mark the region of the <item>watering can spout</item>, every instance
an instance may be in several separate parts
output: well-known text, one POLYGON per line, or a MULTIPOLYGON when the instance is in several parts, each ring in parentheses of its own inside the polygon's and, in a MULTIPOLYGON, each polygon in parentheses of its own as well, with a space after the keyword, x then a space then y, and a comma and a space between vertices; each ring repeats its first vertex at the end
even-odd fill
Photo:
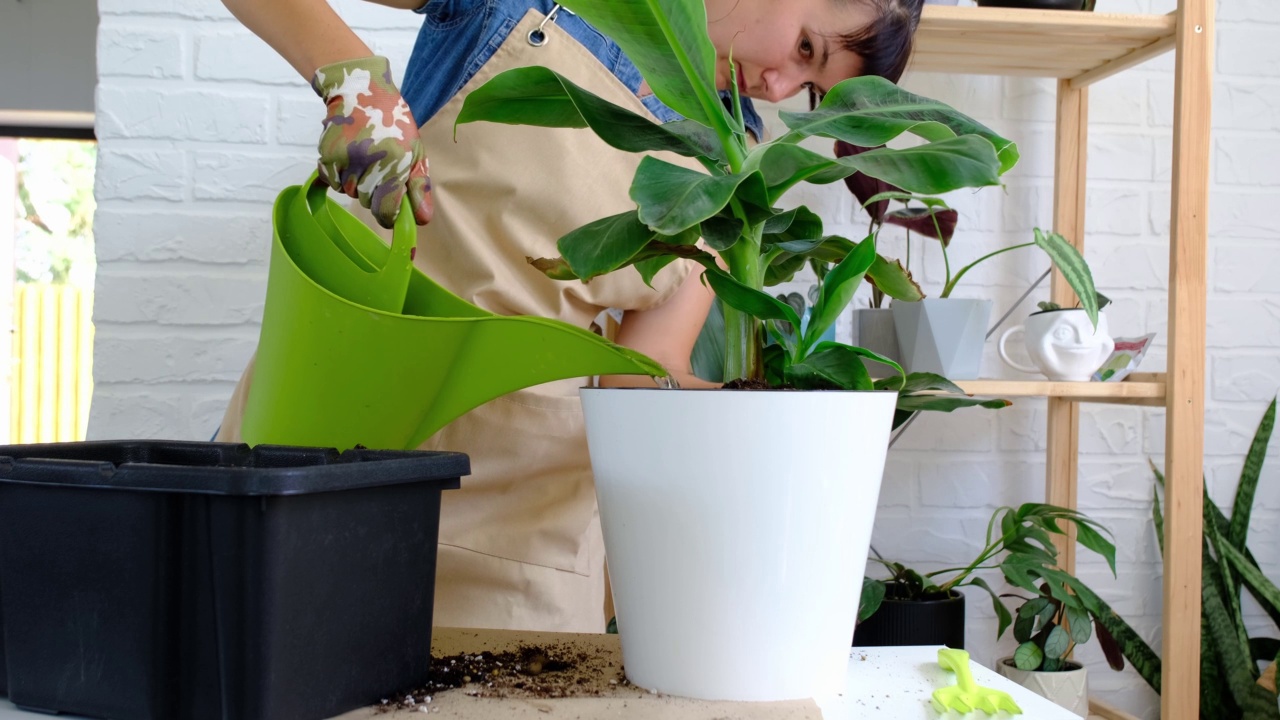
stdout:
POLYGON ((411 265, 416 233, 411 212, 402 207, 391 246, 314 187, 293 186, 280 193, 274 208, 274 235, 267 295, 254 374, 246 402, 242 434, 245 442, 350 448, 358 444, 377 449, 414 449, 452 420, 489 401, 519 389, 563 379, 616 374, 667 376, 667 371, 655 361, 576 326, 547 318, 497 316, 456 296, 411 265))
POLYGON ((610 342, 595 334, 561 322, 537 317, 510 317, 492 316, 488 322, 475 324, 469 346, 452 364, 450 377, 443 379, 438 395, 427 405, 414 442, 415 446, 458 417, 483 404, 511 392, 552 381, 596 375, 644 375, 660 377, 669 375, 660 364, 637 352, 610 342))

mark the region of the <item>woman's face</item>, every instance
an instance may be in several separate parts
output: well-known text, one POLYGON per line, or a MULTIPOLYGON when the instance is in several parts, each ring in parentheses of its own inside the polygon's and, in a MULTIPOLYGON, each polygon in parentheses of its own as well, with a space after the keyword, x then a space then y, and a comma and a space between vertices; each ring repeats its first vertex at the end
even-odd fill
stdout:
POLYGON ((731 87, 730 52, 738 69, 738 81, 741 94, 754 98, 774 102, 793 96, 808 84, 823 93, 836 83, 861 73, 862 58, 840 47, 838 36, 858 31, 875 20, 874 4, 863 0, 705 0, 709 33, 717 54, 717 86, 722 90, 731 87))

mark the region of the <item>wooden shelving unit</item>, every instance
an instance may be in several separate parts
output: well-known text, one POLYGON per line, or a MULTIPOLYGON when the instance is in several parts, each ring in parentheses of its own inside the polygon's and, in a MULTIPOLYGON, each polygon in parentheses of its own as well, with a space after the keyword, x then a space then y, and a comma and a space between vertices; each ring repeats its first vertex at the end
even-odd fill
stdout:
MULTIPOLYGON (((1200 619, 1205 361, 1207 210, 1214 9, 1212 0, 1179 0, 1177 11, 1166 15, 1135 15, 925 5, 911 69, 921 71, 1057 78, 1054 229, 1083 249, 1088 126, 1088 86, 1167 51, 1176 53, 1169 279, 1168 371, 1109 385, 1082 383, 977 381, 961 384, 973 394, 1048 397, 1047 501, 1075 508, 1080 402, 1116 402, 1165 406, 1167 413, 1165 470, 1167 479, 1163 607, 1163 666, 1161 716, 1167 720, 1195 720, 1199 716, 1200 619)), ((1075 301, 1069 286, 1055 272, 1050 297, 1061 304, 1075 301)), ((1073 537, 1060 548, 1066 569, 1074 570, 1075 544, 1073 537)), ((1100 704, 1098 715, 1118 718, 1100 704)))

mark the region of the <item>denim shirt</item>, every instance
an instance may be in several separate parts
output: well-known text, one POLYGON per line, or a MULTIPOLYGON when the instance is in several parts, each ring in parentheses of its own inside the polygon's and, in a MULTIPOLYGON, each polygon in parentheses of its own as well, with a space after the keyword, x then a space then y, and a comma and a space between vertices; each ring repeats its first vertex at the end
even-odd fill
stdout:
MULTIPOLYGON (((428 0, 417 12, 425 16, 401 85, 401 92, 418 123, 423 124, 444 106, 489 61, 531 7, 549 15, 555 3, 551 0, 428 0)), ((553 21, 582 45, 634 93, 639 92, 643 79, 639 71, 616 44, 577 16, 562 9, 553 21)), ((640 100, 662 122, 680 121, 681 117, 651 94, 640 100)), ((742 98, 745 126, 757 138, 763 137, 763 122, 747 98, 742 98)))

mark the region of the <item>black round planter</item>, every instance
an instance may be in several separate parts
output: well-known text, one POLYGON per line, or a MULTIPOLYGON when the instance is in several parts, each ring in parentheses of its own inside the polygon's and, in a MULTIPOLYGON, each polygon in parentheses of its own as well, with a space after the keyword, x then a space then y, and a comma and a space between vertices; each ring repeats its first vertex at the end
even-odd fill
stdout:
POLYGON ((886 587, 886 596, 880 607, 871 617, 856 626, 852 646, 868 647, 893 646, 943 645, 956 649, 963 649, 965 633, 965 606, 963 593, 952 591, 951 597, 940 597, 923 600, 905 600, 895 598, 896 587, 891 584, 886 587))
POLYGON ((1082 0, 977 0, 977 4, 982 7, 1018 8, 1031 9, 1076 10, 1082 10, 1083 6, 1082 0))

